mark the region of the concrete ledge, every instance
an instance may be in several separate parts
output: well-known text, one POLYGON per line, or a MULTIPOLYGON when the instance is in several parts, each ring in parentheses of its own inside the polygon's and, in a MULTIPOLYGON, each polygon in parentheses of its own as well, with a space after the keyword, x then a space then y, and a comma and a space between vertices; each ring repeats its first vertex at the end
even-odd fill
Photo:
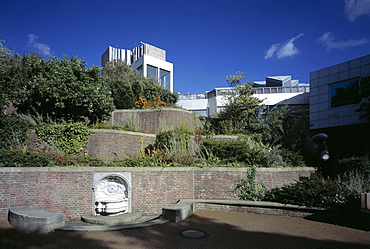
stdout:
POLYGON ((128 229, 151 226, 163 224, 168 222, 170 221, 156 216, 144 216, 140 219, 132 222, 124 223, 116 225, 101 225, 82 222, 70 222, 68 223, 63 227, 56 230, 71 231, 91 231, 89 232, 96 231, 113 231, 127 229, 128 229))
POLYGON ((123 223, 133 222, 141 218, 142 218, 142 213, 137 212, 135 213, 129 213, 120 215, 112 216, 82 216, 81 219, 83 222, 92 223, 90 224, 108 225, 110 226, 119 225, 123 223))
POLYGON ((185 202, 200 203, 217 204, 221 205, 242 206, 246 206, 257 207, 266 208, 287 209, 305 211, 322 211, 326 209, 318 208, 311 208, 304 206, 295 205, 289 204, 285 204, 276 202, 260 201, 238 200, 223 200, 201 199, 182 199, 181 201, 185 202))
POLYGON ((31 232, 44 233, 52 232, 56 229, 63 227, 65 224, 65 216, 63 213, 59 213, 47 212, 34 209, 30 206, 18 206, 16 207, 10 207, 8 214, 8 220, 11 225, 16 228, 22 230, 31 232))
POLYGON ((167 219, 171 221, 176 223, 185 219, 189 217, 194 213, 193 202, 190 200, 181 200, 175 204, 168 207, 163 208, 162 211, 162 218, 167 219))

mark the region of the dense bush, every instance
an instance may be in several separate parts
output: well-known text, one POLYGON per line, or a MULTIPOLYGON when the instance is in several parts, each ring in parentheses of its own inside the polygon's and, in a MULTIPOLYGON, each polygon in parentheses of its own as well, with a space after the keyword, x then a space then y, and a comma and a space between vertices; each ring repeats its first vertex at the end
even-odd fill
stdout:
POLYGON ((31 126, 30 122, 27 119, 18 117, 0 117, 0 151, 3 151, 11 149, 20 149, 25 146, 25 141, 28 135, 28 131, 31 126))
POLYGON ((310 207, 329 208, 334 208, 347 205, 348 206, 354 205, 358 207, 358 203, 361 193, 370 191, 370 179, 369 175, 365 176, 360 174, 356 171, 351 171, 341 175, 339 175, 335 178, 325 177, 318 173, 314 173, 309 177, 300 177, 298 181, 291 185, 287 185, 281 188, 275 188, 270 190, 265 193, 264 200, 272 201, 276 202, 306 206, 310 207))
POLYGON ((87 144, 87 140, 91 134, 86 125, 82 123, 65 123, 58 125, 44 125, 36 127, 36 131, 40 141, 44 141, 52 145, 55 145, 60 152, 70 155, 76 154, 82 150, 87 144))
POLYGON ((336 163, 335 164, 335 169, 334 174, 342 174, 346 172, 353 171, 357 171, 362 174, 370 175, 370 161, 368 156, 356 156, 354 157, 353 157, 338 159, 336 163))
POLYGON ((46 157, 36 153, 31 152, 9 151, 0 151, 0 166, 5 167, 44 167, 51 166, 50 162, 46 157))
POLYGON ((266 192, 264 199, 265 200, 273 201, 282 203, 299 205, 303 206, 314 207, 326 208, 330 207, 334 205, 343 204, 346 200, 346 193, 343 192, 339 184, 333 180, 325 178, 318 174, 312 174, 311 177, 300 177, 298 181, 294 184, 285 186, 281 188, 275 188, 270 190, 266 192))
POLYGON ((262 200, 266 191, 266 188, 263 182, 256 182, 255 178, 256 174, 256 168, 254 167, 250 167, 247 172, 247 176, 244 178, 242 178, 235 188, 233 192, 237 191, 238 192, 237 197, 238 195, 239 199, 246 200, 251 200, 255 201, 262 200))
POLYGON ((190 141, 190 132, 180 129, 177 129, 173 130, 161 132, 156 135, 155 146, 157 149, 162 150, 168 150, 172 151, 176 150, 178 152, 183 152, 187 151, 190 141))
POLYGON ((234 141, 230 140, 222 141, 207 139, 202 141, 202 146, 201 148, 203 152, 207 157, 214 156, 226 162, 244 162, 251 165, 260 163, 263 157, 262 153, 257 150, 250 148, 250 144, 248 142, 240 140, 234 141))

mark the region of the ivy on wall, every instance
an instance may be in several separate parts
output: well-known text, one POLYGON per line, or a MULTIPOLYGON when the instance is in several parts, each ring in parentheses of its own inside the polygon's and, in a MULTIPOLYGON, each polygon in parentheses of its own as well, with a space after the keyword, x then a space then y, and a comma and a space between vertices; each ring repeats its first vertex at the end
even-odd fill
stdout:
POLYGON ((80 123, 65 123, 57 125, 47 125, 37 126, 36 130, 39 140, 40 141, 44 141, 50 144, 55 145, 60 152, 70 155, 74 155, 80 152, 86 147, 88 139, 91 134, 87 126, 83 123, 79 122, 80 123))

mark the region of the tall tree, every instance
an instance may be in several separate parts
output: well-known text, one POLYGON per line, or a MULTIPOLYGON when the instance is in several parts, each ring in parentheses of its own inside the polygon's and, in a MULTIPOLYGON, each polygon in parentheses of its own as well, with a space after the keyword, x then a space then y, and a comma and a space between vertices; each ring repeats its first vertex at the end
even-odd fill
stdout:
POLYGON ((4 111, 9 104, 9 100, 12 93, 16 91, 17 85, 16 81, 14 79, 15 74, 19 73, 20 66, 19 62, 20 62, 19 56, 16 52, 9 49, 4 45, 4 41, 0 40, 0 115, 2 115, 4 111))
POLYGON ((244 73, 236 72, 236 75, 231 75, 226 77, 226 80, 233 89, 224 96, 227 100, 226 104, 224 108, 217 116, 221 123, 231 126, 232 133, 252 133, 261 128, 259 121, 259 113, 264 107, 263 102, 264 101, 256 97, 252 96, 256 91, 252 88, 254 82, 249 82, 241 83, 244 77, 244 73))
POLYGON ((115 107, 118 109, 130 109, 135 107, 135 103, 140 97, 149 101, 152 100, 159 95, 162 101, 163 101, 168 105, 175 104, 178 98, 177 94, 172 93, 167 89, 163 88, 154 78, 146 78, 140 73, 131 69, 123 60, 119 60, 108 62, 105 67, 103 73, 112 92, 115 107))
POLYGON ((45 120, 50 119, 57 122, 68 121, 78 121, 86 118, 91 122, 95 122, 107 118, 110 113, 113 109, 113 103, 110 91, 100 74, 101 68, 98 67, 86 68, 86 62, 76 57, 69 58, 65 56, 61 59, 54 57, 47 61, 39 57, 32 55, 28 55, 20 58, 19 72, 13 74, 13 79, 18 85, 17 92, 12 93, 12 98, 19 113, 28 113, 41 115, 45 120))

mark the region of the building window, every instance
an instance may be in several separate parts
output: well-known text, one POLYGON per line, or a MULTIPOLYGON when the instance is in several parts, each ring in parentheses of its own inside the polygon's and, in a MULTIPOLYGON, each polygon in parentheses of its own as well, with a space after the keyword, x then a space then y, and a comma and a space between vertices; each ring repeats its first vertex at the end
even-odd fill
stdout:
POLYGON ((337 107, 347 105, 360 103, 361 99, 359 92, 359 79, 353 79, 347 81, 334 84, 330 86, 331 98, 331 107, 337 107))
POLYGON ((170 87, 170 72, 162 69, 160 69, 160 72, 159 81, 162 87, 169 89, 170 87))
POLYGON ((147 65, 147 76, 150 77, 151 77, 157 80, 158 78, 158 68, 150 65, 147 65))

